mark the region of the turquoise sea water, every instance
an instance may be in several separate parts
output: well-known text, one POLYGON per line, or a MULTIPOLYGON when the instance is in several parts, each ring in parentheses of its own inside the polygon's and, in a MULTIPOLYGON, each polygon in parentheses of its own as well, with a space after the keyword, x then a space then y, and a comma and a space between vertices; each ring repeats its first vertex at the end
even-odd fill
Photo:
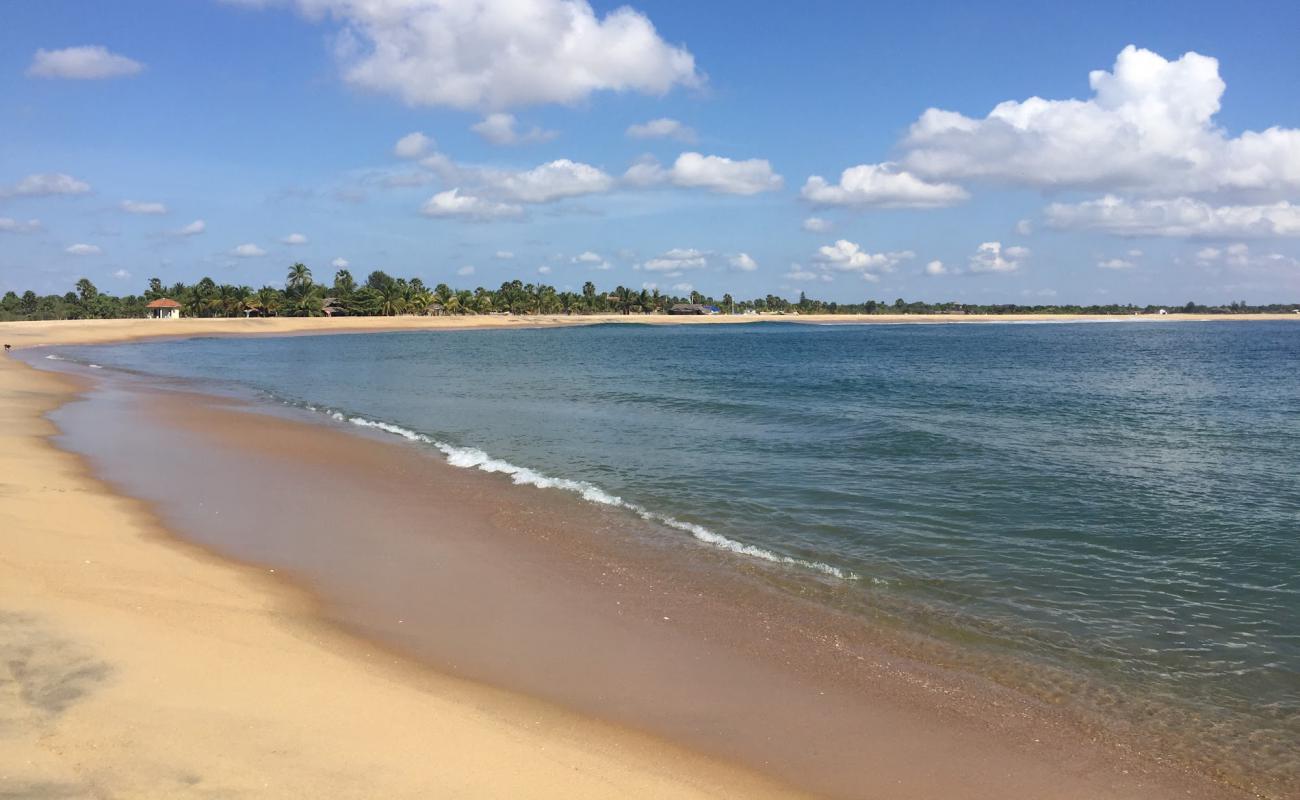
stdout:
POLYGON ((680 534, 737 551, 735 558, 777 559, 817 580, 842 582, 862 606, 926 625, 959 641, 1120 687, 1115 697, 1167 700, 1213 729, 1255 732, 1263 757, 1281 756, 1300 731, 1300 323, 1109 324, 628 326, 161 342, 58 349, 58 354, 86 362, 203 381, 233 382, 276 399, 421 439, 457 465, 512 473, 513 480, 575 491, 668 522, 680 534))

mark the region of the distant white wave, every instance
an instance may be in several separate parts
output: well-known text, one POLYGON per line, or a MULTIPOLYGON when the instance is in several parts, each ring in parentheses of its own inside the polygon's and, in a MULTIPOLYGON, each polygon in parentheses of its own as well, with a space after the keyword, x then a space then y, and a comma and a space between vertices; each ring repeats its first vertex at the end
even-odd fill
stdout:
MULTIPOLYGON (((555 477, 493 457, 478 448, 454 446, 401 426, 357 416, 346 416, 339 411, 325 410, 325 414, 337 421, 345 421, 358 426, 382 431, 411 441, 429 445, 443 453, 451 466, 507 475, 515 484, 567 491, 578 495, 588 502, 625 509, 648 521, 652 521, 690 534, 699 541, 733 553, 770 562, 804 568, 844 580, 859 580, 855 573, 821 562, 782 555, 757 546, 737 541, 697 524, 679 520, 670 516, 651 511, 637 504, 625 500, 589 482, 555 477)), ((310 410, 317 411, 316 407, 306 406, 310 410)))
POLYGON ((66 359, 56 354, 49 354, 45 356, 46 359, 51 360, 62 361, 66 359))

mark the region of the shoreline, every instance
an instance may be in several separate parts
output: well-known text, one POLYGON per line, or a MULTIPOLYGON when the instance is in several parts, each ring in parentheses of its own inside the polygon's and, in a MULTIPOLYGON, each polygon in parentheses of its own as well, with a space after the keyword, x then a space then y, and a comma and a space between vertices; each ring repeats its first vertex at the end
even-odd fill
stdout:
POLYGON ((0 362, 0 480, 6 497, 0 515, 0 675, 8 685, 0 694, 0 789, 11 796, 52 797, 95 795, 167 797, 249 793, 261 797, 422 797, 442 793, 471 797, 794 797, 800 794, 751 773, 659 741, 524 697, 435 672, 324 622, 311 595, 257 567, 217 556, 163 528, 146 503, 112 492, 81 460, 50 441, 59 432, 44 415, 76 399, 87 388, 78 381, 6 359, 0 362))
POLYGON ((532 315, 512 316, 470 315, 451 317, 280 317, 253 319, 231 318, 184 318, 173 320, 121 319, 0 322, 0 339, 17 349, 49 345, 89 345, 150 339, 191 338, 205 336, 276 336, 345 333, 566 327, 605 324, 690 325, 791 323, 796 324, 946 324, 961 325, 1038 323, 1042 324, 1093 323, 1166 324, 1196 322, 1300 322, 1300 314, 1173 314, 1165 316, 1081 315, 777 315, 716 315, 712 316, 610 315, 532 315))
MULTIPOLYGON (((1096 781, 1099 776, 1086 770, 1095 768, 1101 763, 1096 760, 1097 754, 1106 750, 1095 746, 1086 746, 1081 749, 1092 752, 1091 756, 1074 752, 1072 748, 1066 746, 1069 742, 1069 735, 1061 736, 1058 744, 1061 748, 1056 757, 1062 764, 1069 763, 1069 768, 1059 767, 1056 775, 1050 766, 1044 767, 1043 758, 1039 756, 1024 757, 1017 761, 1017 757, 1007 758, 1008 751, 1014 754, 1015 748, 1007 748, 1010 738, 1005 730, 999 730, 995 727, 982 731, 986 734, 1001 740, 989 745, 982 751, 977 747, 950 740, 945 741, 942 737, 931 739, 929 745, 942 745, 934 749, 946 752, 955 764, 960 764, 963 760, 959 751, 964 751, 968 764, 977 763, 979 759, 971 759, 972 755, 979 756, 984 759, 993 756, 990 769, 1007 768, 1018 768, 1031 775, 1030 783, 1005 782, 1008 778, 985 774, 981 776, 981 789, 990 790, 1000 786, 1000 791, 990 791, 987 796, 1043 796, 1066 797, 1154 797, 1167 796, 1228 797, 1243 796, 1238 791, 1220 786, 1202 785, 1198 782, 1185 784, 1177 780, 1170 780, 1171 774, 1159 775, 1160 770, 1146 777, 1155 783, 1143 783, 1140 779, 1135 783, 1118 775, 1108 775, 1103 778, 1102 783, 1108 783, 1104 787, 1096 781), (1032 786, 1038 786, 1036 794, 1028 789, 1032 786), (1194 795, 1189 787, 1200 787, 1194 795), (1053 790, 1048 794, 1042 794, 1047 787, 1053 790)), ((896 726, 915 735, 901 737, 915 739, 919 737, 924 739, 926 725, 917 725, 916 714, 910 719, 905 716, 892 720, 896 726)), ((924 682, 930 679, 923 673, 913 669, 909 671, 908 664, 895 665, 907 675, 902 676, 906 680, 924 682)), ((905 765, 901 774, 923 770, 933 770, 933 766, 920 764, 921 759, 917 759, 919 763, 905 765)), ((164 430, 177 430, 176 420, 164 424, 155 409, 151 414, 150 421, 158 420, 164 430)), ((953 720, 945 720, 941 717, 932 717, 929 721, 929 727, 934 727, 936 722, 941 726, 951 724, 953 720)), ((221 430, 228 432, 232 430, 231 421, 227 420, 219 426, 221 430)), ((873 787, 878 792, 892 787, 883 780, 880 785, 873 787)), ((877 746, 888 744, 881 738, 883 731, 877 731, 876 742, 877 746)), ((959 783, 949 783, 950 788, 954 786, 969 790, 973 788, 959 783)), ((979 732, 969 727, 970 719, 966 719, 966 733, 979 732)), ((736 317, 736 322, 751 322, 756 320, 736 317)), ((146 328, 160 327, 158 323, 144 323, 146 328)), ((937 691, 935 686, 931 686, 924 690, 933 694, 937 691)), ((1004 707, 995 712, 1003 714, 1011 713, 1004 707)), ((779 319, 774 321, 796 322, 800 319, 779 319)), ((928 796, 922 793, 915 795, 903 793, 897 796, 928 796)), ((968 791, 964 796, 986 796, 968 791)), ((1124 758, 1128 764, 1126 755, 1115 753, 1111 756, 1124 758)), ((204 334, 187 332, 181 336, 203 335, 204 334)), ((243 453, 247 454, 249 443, 245 441, 243 453)), ((196 320, 201 323, 226 321, 196 320)), ((374 330, 393 330, 387 327, 378 327, 374 330)), ((960 780, 961 772, 959 767, 956 771, 958 780, 960 780)), ((152 331, 146 330, 143 335, 152 336, 152 331)), ((355 436, 355 434, 332 434, 339 436, 355 436)), ((338 320, 325 320, 324 323, 334 323, 338 320)), ((367 632, 363 624, 361 631, 363 635, 367 632)), ((169 327, 177 323, 161 323, 169 327)), ((317 438, 326 432, 322 430, 318 432, 317 438)), ((385 442, 384 446, 390 448, 394 446, 385 442)), ((838 793, 826 790, 826 795, 838 793)), ((383 638, 372 635, 364 638, 383 638)), ((536 696, 536 692, 522 692, 536 696)), ((37 374, 49 374, 42 370, 37 374)), ((679 619, 675 611, 673 619, 679 619)), ((620 726, 615 726, 614 730, 621 730, 620 726)), ((488 681, 500 684, 503 681, 488 681)), ((913 708, 908 713, 913 713, 917 709, 913 708)), ((1136 765, 1141 759, 1131 762, 1136 765)), ((749 791, 744 796, 753 796, 749 791)), ((560 703, 571 707, 571 703, 560 703)), ((415 322, 427 322, 424 320, 415 320, 415 322)), ((341 332, 360 332, 358 331, 337 331, 341 332)), ((632 322, 642 321, 633 318, 632 322)), ((1022 781, 1025 775, 1018 776, 1022 781)), ((949 768, 950 778, 953 770, 949 768)), ((609 321, 601 319, 595 322, 609 321)), ((463 327, 453 325, 445 327, 463 327)), ((306 330, 296 332, 314 332, 306 330)), ((993 703, 995 709, 999 703, 993 703)), ((534 791, 530 796, 537 796, 534 791)), ((424 658, 425 661, 436 660, 424 658)), ((847 793, 841 796, 852 796, 847 793)), ((187 540, 192 537, 182 537, 187 540)), ((581 709, 586 712, 591 709, 581 709)), ((664 321, 678 321, 672 319, 664 321)), ((214 419, 209 416, 208 421, 214 419)), ((285 428, 281 423, 280 428, 285 428)), ((244 322, 237 320, 233 322, 244 322)), ((514 689, 518 687, 507 687, 514 689)))

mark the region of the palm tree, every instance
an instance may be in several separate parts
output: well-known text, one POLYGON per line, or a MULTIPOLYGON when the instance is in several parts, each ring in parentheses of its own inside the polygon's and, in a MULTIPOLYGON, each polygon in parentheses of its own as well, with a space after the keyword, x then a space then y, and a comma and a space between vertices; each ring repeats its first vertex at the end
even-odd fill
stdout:
POLYGON ((305 289, 312 285, 312 274, 310 269, 305 265, 301 263, 295 263, 290 267, 287 276, 286 283, 287 289, 295 291, 305 289))
POLYGON ((335 273, 333 288, 336 297, 345 300, 350 297, 356 289, 356 282, 348 269, 342 269, 335 273))
POLYGON ((276 316, 281 306, 281 293, 273 287, 268 286, 264 286, 256 292, 256 306, 264 316, 276 316))
POLYGON ((404 286, 393 280, 377 289, 378 301, 378 314, 386 316, 394 316, 402 312, 405 306, 405 295, 404 286))
POLYGON ((409 313, 420 315, 426 313, 428 309, 434 302, 434 296, 426 290, 423 290, 412 294, 406 302, 405 310, 409 313))

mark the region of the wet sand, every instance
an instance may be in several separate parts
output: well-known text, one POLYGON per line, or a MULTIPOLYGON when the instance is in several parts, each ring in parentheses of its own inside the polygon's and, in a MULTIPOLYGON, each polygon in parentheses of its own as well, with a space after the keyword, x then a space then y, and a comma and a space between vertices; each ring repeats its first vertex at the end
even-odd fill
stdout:
MULTIPOLYGON (((839 797, 1085 798, 1242 797, 1249 795, 1116 743, 1095 739, 1054 708, 968 675, 927 665, 877 646, 856 620, 770 589, 779 568, 746 563, 643 524, 618 510, 593 507, 567 495, 511 485, 504 478, 454 469, 412 446, 244 408, 237 403, 148 387, 105 375, 87 401, 67 405, 55 418, 117 492, 146 500, 169 530, 215 554, 275 571, 272 593, 289 584, 308 593, 301 617, 354 633, 362 650, 397 654, 419 680, 461 676, 513 699, 529 697, 582 713, 573 726, 592 725, 598 754, 626 736, 644 744, 650 763, 667 770, 684 746, 712 778, 708 790, 754 797, 783 785, 839 797)), ((661 796, 681 795, 682 787, 662 785, 661 796)))

